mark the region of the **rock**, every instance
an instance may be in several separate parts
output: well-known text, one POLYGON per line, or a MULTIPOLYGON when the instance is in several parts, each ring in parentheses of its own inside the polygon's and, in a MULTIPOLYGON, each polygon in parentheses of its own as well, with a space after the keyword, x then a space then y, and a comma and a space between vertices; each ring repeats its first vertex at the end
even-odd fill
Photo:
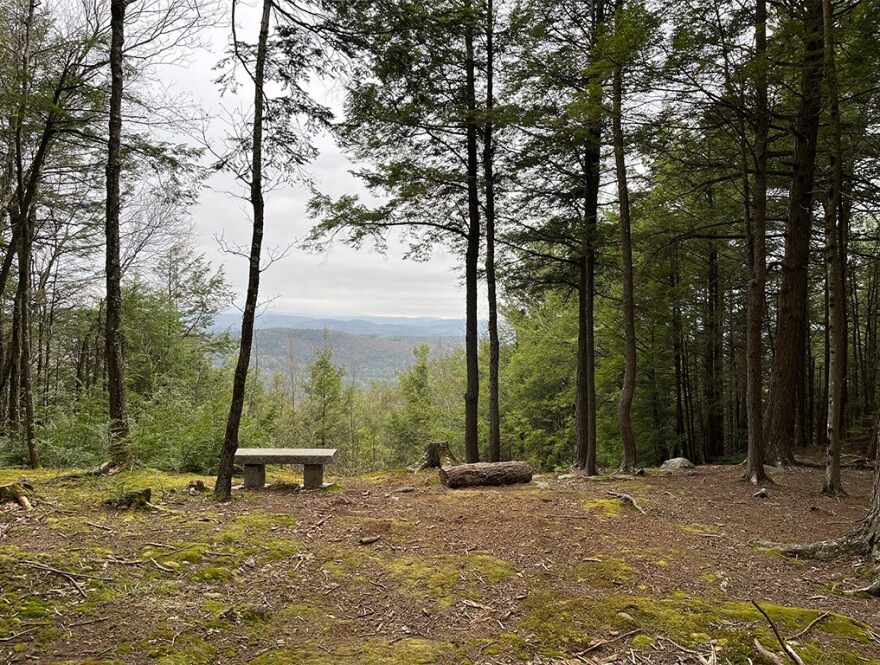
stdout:
POLYGON ((541 481, 536 481, 535 484, 539 489, 544 490, 549 489, 550 485, 549 483, 541 481))
POLYGON ((765 474, 769 476, 777 472, 782 470, 782 468, 780 467, 772 466, 768 465, 764 465, 764 470, 765 474))
POLYGON ((576 475, 572 473, 568 473, 564 474, 561 474, 557 476, 558 481, 559 480, 568 480, 576 478, 576 475))
POLYGON ((203 481, 195 479, 189 482, 187 486, 187 490, 191 496, 197 493, 207 492, 207 489, 203 481))
POLYGON ((682 457, 678 457, 664 461, 660 468, 663 470, 678 470, 695 468, 695 465, 686 458, 682 457))

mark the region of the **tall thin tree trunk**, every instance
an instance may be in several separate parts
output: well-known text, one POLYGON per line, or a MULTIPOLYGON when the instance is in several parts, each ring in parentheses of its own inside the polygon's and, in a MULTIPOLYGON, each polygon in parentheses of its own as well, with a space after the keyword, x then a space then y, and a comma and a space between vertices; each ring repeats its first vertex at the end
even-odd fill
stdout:
POLYGON ((494 13, 493 0, 487 0, 486 7, 487 16, 486 45, 486 121, 484 129, 484 141, 483 160, 485 184, 486 252, 485 264, 488 296, 489 370, 489 413, 488 458, 491 463, 501 460, 500 430, 499 375, 500 351, 498 328, 495 259, 495 188, 493 131, 494 133, 494 47, 494 13))
POLYGON ((706 384, 705 388, 706 410, 706 459, 710 460, 724 455, 724 416, 723 349, 722 308, 719 284, 720 279, 719 266, 719 255, 717 241, 711 239, 709 248, 707 286, 706 343, 706 384))
POLYGON ((121 321, 122 307, 120 253, 120 190, 121 162, 120 158, 122 121, 124 21, 127 0, 111 0, 111 46, 110 55, 111 85, 108 154, 106 169, 106 255, 105 259, 106 291, 105 346, 109 403, 109 457, 114 465, 124 465, 131 459, 131 453, 128 443, 129 428, 127 419, 124 371, 124 341, 121 321))
MULTIPOLYGON (((614 68, 612 99, 612 127, 619 205, 622 263, 622 273, 625 368, 618 406, 618 422, 622 444, 623 458, 620 469, 628 472, 634 470, 637 464, 637 448, 631 415, 636 379, 636 349, 635 310, 633 288, 633 267, 631 233, 631 220, 625 149, 625 140, 622 121, 623 68, 619 65, 614 68)), ((617 0, 615 12, 615 23, 621 8, 621 1, 617 0)))
POLYGON ((20 313, 19 318, 20 352, 19 358, 20 366, 20 402, 24 408, 24 428, 23 432, 31 468, 39 468, 41 464, 36 445, 32 373, 30 315, 31 291, 31 261, 34 220, 32 213, 25 222, 24 232, 20 235, 18 256, 19 290, 20 313))
MULTIPOLYGON (((467 384, 465 396, 465 455, 467 463, 479 462, 478 422, 479 403, 478 321, 477 317, 478 281, 478 266, 481 232, 480 223, 478 177, 479 169, 476 106, 476 92, 473 19, 467 18, 465 26, 465 68, 466 80, 465 89, 467 112, 465 124, 467 160, 468 224, 466 258, 466 352, 467 384)), ((468 9, 472 8, 471 2, 467 0, 468 9)))
POLYGON ((264 115, 264 83, 267 46, 272 5, 272 0, 263 0, 254 74, 254 113, 252 131, 252 157, 250 191, 253 219, 252 238, 249 256, 248 284, 242 322, 239 353, 233 380, 233 389, 224 442, 220 457, 218 473, 213 495, 220 500, 228 500, 231 495, 231 486, 235 453, 238 447, 239 431, 243 412, 251 350, 253 341, 255 314, 259 295, 260 265, 264 225, 263 166, 262 150, 264 115))
POLYGON ((808 286, 809 250, 812 219, 813 189, 821 99, 822 55, 822 0, 809 0, 805 5, 803 22, 805 54, 801 69, 801 103, 793 130, 794 140, 792 176, 790 188, 776 338, 785 342, 779 345, 772 361, 765 425, 765 442, 774 447, 777 464, 795 464, 791 444, 796 410, 797 386, 805 372, 805 345, 808 286))
POLYGON ((833 26, 833 10, 830 0, 823 0, 825 77, 829 100, 832 145, 830 154, 831 170, 831 180, 825 216, 826 256, 826 270, 828 282, 829 338, 829 361, 827 394, 828 404, 828 415, 826 445, 826 471, 822 494, 837 496, 844 493, 840 473, 840 459, 842 439, 844 386, 847 337, 844 305, 845 293, 842 255, 844 250, 841 244, 838 227, 841 205, 842 165, 841 124, 835 65, 833 26))
POLYGON ((576 467, 583 470, 588 475, 596 475, 596 406, 595 373, 594 296, 595 249, 593 245, 598 211, 598 201, 600 154, 599 147, 600 131, 597 119, 589 143, 585 151, 585 171, 584 176, 586 193, 584 213, 585 229, 585 239, 581 255, 578 259, 579 276, 578 291, 578 343, 575 406, 576 434, 576 467))
MULTIPOLYGON (((756 62, 755 87, 755 139, 752 152, 755 169, 755 184, 752 198, 753 214, 746 214, 747 237, 746 247, 749 276, 747 296, 746 348, 748 452, 746 479, 754 483, 769 480, 763 468, 764 458, 763 424, 762 420, 763 354, 762 332, 765 302, 766 266, 766 233, 768 137, 770 120, 768 99, 767 78, 766 0, 757 0, 755 19, 756 62)), ((744 184, 748 182, 748 157, 743 154, 744 184)), ((746 193, 746 208, 748 208, 748 197, 746 193)))

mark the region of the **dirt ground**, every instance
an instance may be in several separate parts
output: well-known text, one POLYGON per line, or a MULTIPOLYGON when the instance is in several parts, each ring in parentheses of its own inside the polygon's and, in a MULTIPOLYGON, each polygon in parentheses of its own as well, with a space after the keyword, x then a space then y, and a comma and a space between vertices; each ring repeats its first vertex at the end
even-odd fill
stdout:
POLYGON ((229 504, 216 504, 207 493, 185 491, 193 478, 140 471, 107 478, 65 478, 61 472, 0 470, 0 483, 26 477, 34 487, 35 505, 31 512, 7 504, 0 513, 0 663, 157 663, 165 665, 339 663, 636 663, 774 663, 773 656, 760 656, 755 639, 781 663, 790 663, 766 619, 750 601, 756 601, 806 664, 880 663, 880 600, 843 594, 866 583, 871 566, 862 560, 797 561, 757 547, 754 541, 805 542, 836 537, 854 529, 867 510, 871 481, 870 471, 845 470, 846 498, 834 500, 820 496, 821 469, 777 470, 767 498, 754 498, 755 487, 739 480, 740 468, 706 466, 690 472, 649 472, 635 478, 538 476, 529 485, 452 491, 438 485, 436 473, 403 471, 362 478, 338 478, 330 490, 298 491, 294 472, 269 470, 270 487, 257 491, 238 490, 229 504), (125 490, 151 487, 158 511, 125 511, 103 504, 125 490), (645 514, 611 492, 629 494, 645 514))

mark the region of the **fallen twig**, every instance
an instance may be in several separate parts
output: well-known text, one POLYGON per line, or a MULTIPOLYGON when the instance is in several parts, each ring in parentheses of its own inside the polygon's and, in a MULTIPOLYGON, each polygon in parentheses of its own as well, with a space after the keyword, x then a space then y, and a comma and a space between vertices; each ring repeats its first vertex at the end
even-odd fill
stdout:
POLYGON ((638 628, 608 640, 603 640, 574 655, 581 656, 596 650, 604 646, 618 641, 624 639, 637 633, 642 632, 642 628, 638 628))
POLYGON ((35 568, 61 575, 66 575, 71 577, 85 579, 101 581, 112 581, 112 578, 94 576, 82 573, 74 572, 51 567, 47 565, 32 561, 23 560, 19 563, 35 568))
POLYGON ((646 514, 646 512, 636 501, 631 495, 617 492, 613 491, 609 491, 608 494, 625 502, 630 504, 642 514, 646 514))
POLYGON ((767 620, 771 627, 777 639, 788 657, 797 665, 804 665, 803 661, 793 648, 783 639, 775 624, 763 608, 753 599, 752 603, 767 620))
POLYGON ((795 635, 787 639, 787 641, 795 640, 803 636, 807 633, 818 623, 831 615, 829 612, 825 612, 819 616, 812 621, 801 631, 795 635))
POLYGON ((756 649, 760 654, 777 665, 783 665, 778 655, 770 651, 764 647, 756 637, 753 642, 756 649))
POLYGON ((6 642, 11 641, 26 634, 30 633, 38 629, 37 627, 33 627, 17 633, 13 633, 12 635, 5 637, 0 638, 0 642, 6 642))
POLYGON ((149 560, 154 564, 156 568, 164 572, 175 573, 174 569, 163 565, 159 563, 156 559, 151 557, 149 560))

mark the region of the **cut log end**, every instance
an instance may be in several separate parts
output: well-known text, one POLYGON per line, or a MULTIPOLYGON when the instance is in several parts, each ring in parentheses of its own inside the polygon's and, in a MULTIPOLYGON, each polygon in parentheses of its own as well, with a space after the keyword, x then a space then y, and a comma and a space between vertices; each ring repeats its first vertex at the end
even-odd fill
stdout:
POLYGON ((27 494, 27 491, 23 485, 19 483, 7 483, 0 486, 0 503, 12 502, 17 504, 24 509, 29 511, 33 509, 31 502, 27 494))
POLYGON ((516 461, 509 462, 477 463, 441 467, 439 471, 440 483, 452 489, 458 488, 484 486, 494 486, 527 483, 532 479, 533 471, 529 465, 524 462, 516 461))

